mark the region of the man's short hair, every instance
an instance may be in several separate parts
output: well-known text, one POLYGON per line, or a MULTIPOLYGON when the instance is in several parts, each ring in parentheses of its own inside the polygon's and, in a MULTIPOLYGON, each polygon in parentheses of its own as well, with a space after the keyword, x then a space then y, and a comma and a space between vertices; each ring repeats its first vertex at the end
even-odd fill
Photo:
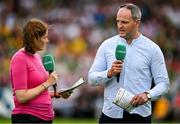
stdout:
POLYGON ((141 20, 141 12, 138 6, 135 5, 131 3, 127 3, 122 5, 118 8, 120 9, 121 8, 126 8, 131 11, 132 16, 133 20, 141 20))

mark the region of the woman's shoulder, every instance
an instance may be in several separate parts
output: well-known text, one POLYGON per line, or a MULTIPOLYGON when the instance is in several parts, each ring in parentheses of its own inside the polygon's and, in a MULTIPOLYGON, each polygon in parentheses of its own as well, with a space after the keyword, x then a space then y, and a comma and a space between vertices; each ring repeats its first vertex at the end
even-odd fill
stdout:
POLYGON ((27 56, 23 49, 21 49, 17 51, 12 57, 11 62, 18 61, 16 60, 26 61, 27 56))
POLYGON ((24 49, 20 49, 14 53, 13 58, 20 57, 25 57, 26 56, 23 50, 24 49))

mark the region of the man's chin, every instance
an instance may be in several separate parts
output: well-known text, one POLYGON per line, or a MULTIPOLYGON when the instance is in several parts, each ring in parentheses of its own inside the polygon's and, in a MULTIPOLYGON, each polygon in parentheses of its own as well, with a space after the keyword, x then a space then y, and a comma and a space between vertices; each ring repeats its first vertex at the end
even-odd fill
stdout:
POLYGON ((124 38, 127 37, 123 34, 119 34, 120 37, 124 38))

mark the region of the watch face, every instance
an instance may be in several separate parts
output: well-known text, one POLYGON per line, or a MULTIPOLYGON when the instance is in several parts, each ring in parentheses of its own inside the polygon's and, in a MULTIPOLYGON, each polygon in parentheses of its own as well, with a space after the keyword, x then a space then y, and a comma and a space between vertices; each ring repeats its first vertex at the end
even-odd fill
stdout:
POLYGON ((147 95, 148 99, 151 99, 151 96, 148 92, 147 95))

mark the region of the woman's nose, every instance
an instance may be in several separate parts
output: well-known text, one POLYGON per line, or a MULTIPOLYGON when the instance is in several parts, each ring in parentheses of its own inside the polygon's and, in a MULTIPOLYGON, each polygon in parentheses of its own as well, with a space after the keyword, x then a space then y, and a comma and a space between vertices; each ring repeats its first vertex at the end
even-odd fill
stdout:
POLYGON ((48 44, 49 40, 49 39, 47 39, 46 41, 48 44))

